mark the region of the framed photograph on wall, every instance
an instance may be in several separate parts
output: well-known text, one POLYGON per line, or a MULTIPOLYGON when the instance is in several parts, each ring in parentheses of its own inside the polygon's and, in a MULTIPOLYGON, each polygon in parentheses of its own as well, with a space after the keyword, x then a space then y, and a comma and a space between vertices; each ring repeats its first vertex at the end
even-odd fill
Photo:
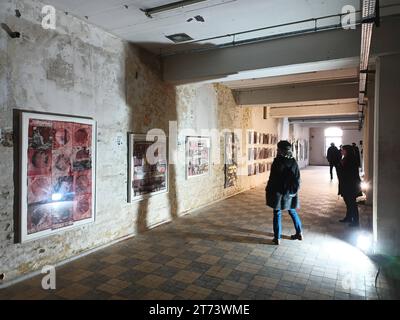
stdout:
POLYGON ((305 156, 305 160, 307 160, 309 156, 308 155, 309 149, 308 140, 304 140, 305 146, 304 145, 305 156))
POLYGON ((91 119, 67 116, 25 112, 21 112, 20 119, 20 231, 19 237, 21 242, 34 240, 95 221, 96 142, 96 122, 91 119))
POLYGON ((225 179, 224 188, 228 188, 236 185, 237 179, 237 157, 238 151, 237 140, 233 132, 226 132, 224 136, 225 156, 225 162, 224 167, 225 179))
POLYGON ((248 176, 252 176, 253 174, 253 166, 254 165, 250 164, 248 166, 248 176))
POLYGON ((203 137, 187 136, 185 146, 186 144, 186 178, 189 179, 195 177, 209 174, 210 166, 210 161, 211 141, 210 137, 203 137))
POLYGON ((253 144, 253 132, 252 131, 248 131, 248 144, 253 144))
POLYGON ((128 202, 132 202, 144 199, 162 193, 168 192, 168 171, 167 148, 167 136, 161 136, 130 133, 128 138, 129 144, 129 168, 128 173, 129 177, 128 188, 128 202))

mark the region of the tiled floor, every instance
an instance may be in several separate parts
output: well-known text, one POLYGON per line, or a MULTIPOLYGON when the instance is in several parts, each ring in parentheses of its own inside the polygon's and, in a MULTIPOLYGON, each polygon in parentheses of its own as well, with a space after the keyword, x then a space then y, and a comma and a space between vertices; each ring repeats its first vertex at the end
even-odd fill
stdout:
MULTIPOLYGON (((383 277, 378 278, 378 291, 374 286, 377 269, 369 258, 351 244, 356 231, 337 221, 344 216, 344 202, 337 197, 337 183, 328 181, 328 167, 311 167, 302 171, 301 207, 299 211, 303 221, 305 241, 292 241, 287 239, 294 230, 289 215, 284 214, 283 229, 284 238, 280 246, 272 246, 272 211, 264 205, 264 186, 241 194, 133 238, 68 264, 57 269, 57 289, 49 291, 41 290, 41 277, 37 277, 0 291, 0 299, 365 299, 392 298, 390 287, 383 277)), ((371 223, 371 211, 360 205, 362 227, 368 229, 371 223)))

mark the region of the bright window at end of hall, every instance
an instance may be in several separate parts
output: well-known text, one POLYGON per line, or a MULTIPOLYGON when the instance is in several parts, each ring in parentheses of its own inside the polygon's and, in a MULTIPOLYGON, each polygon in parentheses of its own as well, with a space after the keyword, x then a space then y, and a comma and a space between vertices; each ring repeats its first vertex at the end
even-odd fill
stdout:
POLYGON ((330 127, 324 130, 326 131, 324 133, 325 137, 325 157, 328 149, 330 146, 333 142, 338 149, 342 143, 343 130, 337 127, 330 127))

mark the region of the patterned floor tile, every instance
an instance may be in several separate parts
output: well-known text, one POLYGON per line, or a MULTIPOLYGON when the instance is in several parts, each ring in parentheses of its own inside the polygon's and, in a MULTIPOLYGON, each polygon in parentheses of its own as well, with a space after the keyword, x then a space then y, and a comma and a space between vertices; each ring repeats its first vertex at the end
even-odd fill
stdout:
MULTIPOLYGON (((392 299, 391 283, 381 274, 378 289, 374 285, 377 268, 371 260, 355 247, 351 239, 355 231, 337 221, 346 213, 343 200, 337 198, 337 181, 330 182, 328 169, 324 167, 310 167, 301 171, 302 181, 299 213, 303 223, 304 241, 291 241, 289 236, 294 232, 292 222, 288 214, 283 213, 282 226, 283 235, 280 247, 272 245, 272 210, 265 206, 264 185, 179 218, 169 224, 161 226, 57 268, 57 290, 41 290, 41 277, 33 278, 0 291, 0 299, 197 299, 314 299, 339 300, 392 299)), ((359 205, 362 230, 371 230, 372 208, 359 205)))

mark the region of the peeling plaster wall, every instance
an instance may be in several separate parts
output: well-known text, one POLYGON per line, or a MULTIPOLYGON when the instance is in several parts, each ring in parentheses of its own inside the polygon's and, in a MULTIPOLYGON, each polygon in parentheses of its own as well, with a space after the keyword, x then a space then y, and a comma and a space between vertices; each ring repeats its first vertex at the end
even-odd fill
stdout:
POLYGON ((125 103, 125 69, 128 64, 141 64, 138 57, 130 54, 130 49, 126 44, 104 32, 72 17, 58 14, 57 30, 44 30, 41 26, 41 3, 34 1, 1 1, 1 21, 7 23, 12 30, 18 30, 23 36, 18 39, 11 39, 0 29, 1 85, 0 128, 10 130, 13 126, 13 109, 19 109, 93 117, 98 123, 97 151, 98 155, 97 172, 97 204, 96 223, 92 224, 53 236, 24 244, 14 244, 14 219, 13 148, 2 144, 0 148, 0 164, 2 172, 0 179, 1 200, 0 205, 0 272, 4 272, 8 280, 37 269, 44 265, 58 262, 91 248, 102 245, 116 239, 136 232, 136 207, 126 204, 126 143, 118 149, 114 140, 118 132, 126 132, 132 128, 131 119, 132 107, 125 103), (23 17, 19 18, 14 16, 15 7, 21 11, 23 17))
MULTIPOLYGON (((176 218, 189 211, 243 191, 257 184, 266 182, 266 174, 255 177, 240 176, 237 186, 224 190, 223 136, 216 137, 212 150, 212 163, 209 175, 186 180, 184 160, 170 166, 169 192, 132 204, 127 203, 127 132, 144 133, 153 128, 158 128, 169 134, 169 121, 177 121, 179 133, 177 141, 178 159, 184 159, 185 151, 184 136, 189 128, 202 135, 201 130, 242 129, 244 140, 247 128, 276 134, 278 120, 262 120, 262 108, 244 108, 236 106, 231 90, 221 85, 189 85, 174 87, 161 81, 161 67, 159 61, 149 53, 122 41, 92 25, 58 11, 56 30, 44 30, 41 26, 41 3, 33 0, 10 0, 0 2, 0 21, 8 24, 11 29, 21 32, 22 37, 16 40, 10 38, 0 29, 0 128, 7 138, 0 143, 0 251, 0 273, 5 273, 7 281, 40 269, 44 265, 57 263, 118 239, 132 235, 176 218), (67 231, 45 238, 22 244, 15 243, 14 220, 17 214, 14 210, 14 178, 12 133, 13 129, 13 112, 18 109, 92 117, 97 121, 97 175, 96 190, 97 202, 95 223, 67 231), (119 147, 115 141, 120 134, 125 142, 119 147), (14 17, 16 7, 23 13, 20 18, 14 17)), ((246 148, 242 147, 242 156, 246 158, 246 148)), ((247 173, 247 166, 244 162, 242 166, 247 173)))

